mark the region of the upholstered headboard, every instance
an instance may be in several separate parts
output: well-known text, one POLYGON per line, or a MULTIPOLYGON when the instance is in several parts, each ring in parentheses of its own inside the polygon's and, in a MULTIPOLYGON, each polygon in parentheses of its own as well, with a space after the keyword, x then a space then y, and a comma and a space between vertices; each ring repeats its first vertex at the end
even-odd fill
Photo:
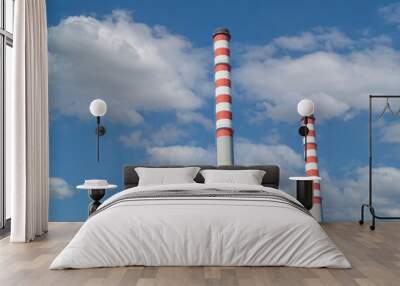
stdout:
MULTIPOLYGON (((263 178, 262 183, 263 186, 270 187, 278 189, 279 185, 280 174, 279 167, 275 165, 263 165, 241 166, 217 166, 197 165, 202 169, 215 169, 236 170, 255 169, 267 171, 263 178)), ((124 189, 138 186, 139 178, 135 170, 136 167, 147 167, 152 168, 161 167, 165 168, 182 167, 186 166, 142 166, 136 165, 138 166, 125 166, 123 170, 123 175, 124 189)), ((204 183, 204 179, 200 173, 196 176, 195 181, 198 183, 204 183)))

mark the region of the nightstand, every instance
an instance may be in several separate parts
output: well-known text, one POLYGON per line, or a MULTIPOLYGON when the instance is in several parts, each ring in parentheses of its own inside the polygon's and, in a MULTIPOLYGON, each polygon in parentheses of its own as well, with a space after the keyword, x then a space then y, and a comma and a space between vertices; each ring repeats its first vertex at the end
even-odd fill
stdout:
POLYGON ((306 209, 310 211, 313 206, 313 181, 316 180, 320 181, 321 179, 320 177, 314 176, 306 176, 304 177, 291 177, 288 179, 295 181, 296 181, 296 197, 299 202, 301 202, 306 209))
POLYGON ((82 185, 77 186, 77 189, 84 189, 88 191, 88 196, 94 201, 89 205, 88 210, 88 215, 90 216, 101 204, 100 200, 104 197, 105 193, 106 190, 110 189, 114 189, 118 186, 116 185, 110 184, 105 180, 99 180, 95 179, 97 180, 85 180, 84 184, 82 185))

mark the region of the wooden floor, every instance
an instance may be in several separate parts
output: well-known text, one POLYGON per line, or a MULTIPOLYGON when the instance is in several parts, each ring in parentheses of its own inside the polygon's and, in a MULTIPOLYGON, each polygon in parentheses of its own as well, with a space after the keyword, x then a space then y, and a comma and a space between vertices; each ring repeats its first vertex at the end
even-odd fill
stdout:
POLYGON ((371 285, 400 285, 400 221, 391 223, 379 223, 375 232, 371 232, 367 225, 361 226, 355 223, 334 223, 322 225, 351 262, 354 268, 348 270, 332 269, 310 269, 279 267, 134 267, 91 269, 85 270, 48 270, 48 266, 81 226, 79 223, 51 223, 49 233, 41 239, 29 244, 10 244, 7 238, 0 241, 0 285, 5 286, 30 285, 66 285, 70 286, 79 285, 165 285, 169 286, 190 285, 253 285, 257 286, 266 285, 371 285))

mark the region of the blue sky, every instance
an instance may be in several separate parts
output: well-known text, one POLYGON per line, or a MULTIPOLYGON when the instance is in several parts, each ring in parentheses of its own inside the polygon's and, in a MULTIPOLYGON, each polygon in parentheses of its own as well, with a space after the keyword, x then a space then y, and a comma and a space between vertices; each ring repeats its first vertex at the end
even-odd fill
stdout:
MULTIPOLYGON (((296 104, 301 98, 311 97, 316 105, 318 151, 322 181, 323 206, 326 220, 356 219, 360 202, 366 197, 367 135, 367 97, 369 93, 400 93, 400 53, 399 49, 400 5, 393 1, 254 1, 250 5, 246 1, 113 1, 47 1, 49 34, 50 166, 52 193, 50 204, 50 221, 77 221, 86 219, 87 194, 74 188, 86 178, 103 178, 122 186, 122 165, 146 163, 215 163, 213 86, 211 34, 216 27, 227 26, 232 32, 233 107, 236 161, 245 164, 278 163, 282 168, 282 188, 293 194, 293 185, 286 179, 290 175, 303 173, 301 138, 297 135, 298 119, 296 104), (103 121, 108 133, 102 139, 101 164, 95 161, 94 120, 88 112, 88 102, 97 97, 105 99, 110 108, 103 121)), ((380 210, 386 214, 399 214, 400 195, 395 188, 400 172, 398 149, 400 130, 395 118, 388 116, 376 122, 376 170, 380 210)), ((400 101, 391 104, 400 109, 400 101)))
POLYGON ((146 23, 150 25, 165 25, 171 32, 189 37, 191 41, 200 46, 209 45, 209 34, 205 31, 212 31, 219 26, 227 26, 234 32, 234 36, 242 42, 251 44, 267 42, 274 38, 287 34, 295 34, 301 31, 306 31, 317 26, 336 27, 351 36, 368 29, 375 33, 388 33, 395 34, 392 28, 385 24, 377 13, 378 9, 396 1, 347 1, 343 0, 324 2, 316 0, 312 1, 251 1, 251 5, 246 1, 123 1, 81 1, 77 0, 65 1, 48 1, 48 25, 57 25, 60 19, 73 15, 89 14, 101 16, 109 14, 111 10, 122 9, 133 11, 136 21, 146 23))

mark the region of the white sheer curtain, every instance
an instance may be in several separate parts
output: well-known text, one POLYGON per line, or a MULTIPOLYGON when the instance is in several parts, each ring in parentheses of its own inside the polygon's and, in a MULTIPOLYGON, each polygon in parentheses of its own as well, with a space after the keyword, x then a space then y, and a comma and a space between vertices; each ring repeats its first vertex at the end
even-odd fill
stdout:
POLYGON ((7 132, 6 159, 6 166, 8 170, 6 174, 7 186, 11 188, 11 231, 10 242, 28 242, 47 231, 48 223, 48 80, 47 35, 46 9, 45 0, 17 0, 15 4, 14 47, 13 93, 10 99, 10 109, 6 111, 7 132))

